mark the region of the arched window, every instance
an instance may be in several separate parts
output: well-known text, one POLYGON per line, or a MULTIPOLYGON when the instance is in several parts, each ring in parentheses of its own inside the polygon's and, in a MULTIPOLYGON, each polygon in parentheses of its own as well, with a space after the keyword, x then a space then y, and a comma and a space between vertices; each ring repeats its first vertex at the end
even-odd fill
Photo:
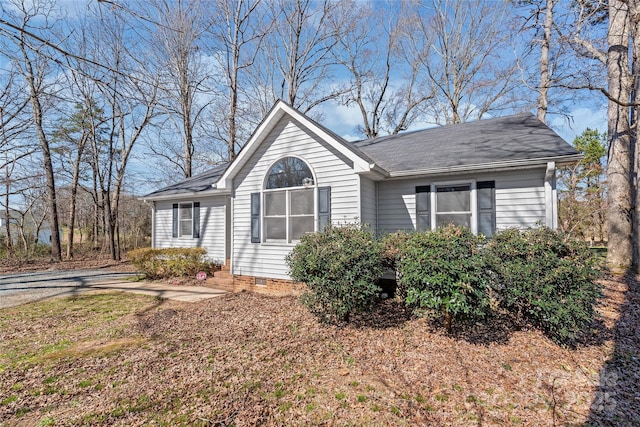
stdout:
POLYGON ((315 182, 310 168, 304 161, 296 157, 285 157, 276 162, 268 171, 265 180, 263 220, 265 241, 284 241, 291 242, 300 239, 304 234, 314 232, 315 206, 315 182))
POLYGON ((267 175, 265 189, 276 189, 305 186, 306 187, 313 185, 313 174, 305 162, 296 157, 286 157, 276 162, 270 169, 267 175))

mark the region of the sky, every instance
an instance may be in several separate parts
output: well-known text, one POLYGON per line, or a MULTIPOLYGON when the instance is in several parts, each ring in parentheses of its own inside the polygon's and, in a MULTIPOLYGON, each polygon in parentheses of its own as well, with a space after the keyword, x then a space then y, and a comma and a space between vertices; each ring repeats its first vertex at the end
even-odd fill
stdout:
MULTIPOLYGON (((548 115, 548 125, 562 137, 570 143, 588 127, 592 129, 597 129, 601 132, 606 131, 606 103, 603 96, 598 93, 591 96, 582 96, 566 111, 566 115, 548 115)), ((342 105, 335 101, 330 101, 321 104, 312 111, 312 116, 318 114, 321 118, 321 123, 326 127, 349 141, 359 140, 364 137, 357 130, 362 121, 361 114, 354 102, 349 106, 342 105)), ((58 0, 58 4, 63 15, 70 19, 80 14, 87 4, 97 0, 58 0)), ((132 159, 129 169, 135 174, 142 176, 155 173, 150 167, 143 154, 137 159, 132 159)), ((148 181, 136 187, 136 192, 140 194, 154 190, 148 181)), ((433 125, 423 122, 415 122, 409 130, 423 129, 433 125)), ((5 0, 0 0, 5 4, 5 0)))

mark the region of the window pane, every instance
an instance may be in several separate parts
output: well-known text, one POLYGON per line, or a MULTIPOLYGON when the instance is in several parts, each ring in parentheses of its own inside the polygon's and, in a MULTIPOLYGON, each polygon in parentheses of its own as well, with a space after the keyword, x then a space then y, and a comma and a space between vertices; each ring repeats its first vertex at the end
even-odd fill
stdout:
POLYGON ((470 223, 471 215, 472 214, 468 213, 463 214, 436 214, 437 223, 437 227, 441 227, 446 226, 451 224, 459 226, 463 226, 470 227, 470 223))
POLYGON ((312 233, 314 230, 314 220, 313 216, 305 216, 301 217, 294 217, 290 218, 291 229, 291 233, 290 240, 299 240, 304 234, 308 233, 312 233))
POLYGON ((190 219, 188 220, 181 220, 180 223, 180 236, 190 236, 192 235, 192 231, 191 226, 192 228, 192 223, 190 219))
POLYGON ((265 238, 269 239, 286 240, 286 218, 265 218, 265 238))
POLYGON ((441 187, 437 188, 437 212, 470 212, 470 188, 467 184, 466 186, 461 186, 441 187))
POLYGON ((291 215, 295 215, 314 214, 314 195, 313 189, 306 189, 304 190, 296 190, 290 192, 290 198, 291 204, 290 211, 291 215))
POLYGON ((278 191, 274 192, 265 193, 264 197, 265 207, 265 215, 269 216, 280 215, 286 215, 286 191, 278 191))
POLYGON ((192 216, 192 208, 191 204, 181 204, 180 207, 180 218, 181 220, 185 220, 187 219, 191 220, 192 216))

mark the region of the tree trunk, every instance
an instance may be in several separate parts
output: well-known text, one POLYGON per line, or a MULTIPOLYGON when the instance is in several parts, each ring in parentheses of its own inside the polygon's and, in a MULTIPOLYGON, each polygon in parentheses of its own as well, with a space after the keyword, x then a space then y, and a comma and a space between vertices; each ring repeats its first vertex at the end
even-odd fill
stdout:
POLYGON ((537 116, 540 121, 546 124, 546 116, 548 109, 548 93, 550 85, 549 66, 549 52, 551 37, 551 33, 553 25, 553 16, 554 0, 546 0, 546 7, 544 27, 543 26, 544 32, 541 49, 540 64, 540 84, 539 88, 537 116))
POLYGON ((61 250, 57 206, 55 180, 49 142, 43 128, 42 119, 42 111, 41 106, 36 94, 31 94, 34 119, 39 141, 41 145, 43 157, 43 164, 45 171, 47 194, 47 199, 48 209, 50 213, 49 218, 49 223, 51 231, 51 259, 54 261, 61 261, 61 250))
MULTIPOLYGON (((633 162, 634 168, 631 185, 632 186, 635 205, 633 221, 633 258, 634 272, 640 273, 640 194, 638 182, 638 175, 640 168, 640 151, 637 144, 638 140, 638 132, 640 124, 640 106, 635 106, 631 108, 631 122, 630 127, 634 158, 633 162)), ((628 0, 629 13, 629 17, 631 25, 632 49, 632 70, 631 68, 632 87, 630 99, 631 104, 637 103, 640 89, 640 4, 637 0, 628 0)))
POLYGON ((69 230, 67 248, 67 252, 66 256, 68 260, 73 258, 74 237, 74 228, 76 215, 77 195, 77 189, 79 184, 80 166, 84 146, 84 142, 78 147, 78 151, 71 187, 71 200, 69 224, 69 230))
MULTIPOLYGON (((608 178, 608 199, 609 203, 608 218, 608 249, 606 263, 611 272, 619 274, 629 273, 633 263, 632 227, 634 203, 632 188, 632 174, 633 150, 629 117, 629 108, 611 100, 608 104, 608 132, 609 152, 607 172, 608 178)), ((609 7, 608 51, 607 55, 608 89, 612 99, 624 103, 629 101, 632 85, 629 69, 629 16, 627 4, 620 0, 610 0, 609 7)))
POLYGON ((106 225, 108 243, 110 256, 112 260, 118 260, 118 257, 116 243, 116 231, 115 222, 112 213, 112 203, 110 198, 104 190, 103 192, 104 209, 105 215, 106 225))
POLYGON ((14 251, 12 238, 11 231, 11 222, 9 202, 10 202, 10 182, 8 170, 8 164, 6 168, 7 172, 5 178, 5 202, 4 200, 5 207, 4 212, 5 218, 6 246, 9 256, 13 255, 14 251))

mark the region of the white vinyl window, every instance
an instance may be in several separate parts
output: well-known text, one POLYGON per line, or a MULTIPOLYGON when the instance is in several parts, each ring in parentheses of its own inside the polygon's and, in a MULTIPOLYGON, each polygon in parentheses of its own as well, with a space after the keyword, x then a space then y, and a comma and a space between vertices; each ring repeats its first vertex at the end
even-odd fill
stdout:
POLYGON ((304 234, 314 232, 315 206, 315 188, 313 176, 310 169, 304 161, 295 157, 286 157, 273 164, 267 175, 263 199, 264 203, 263 218, 265 241, 282 241, 291 242, 300 239, 304 234))
POLYGON ((179 229, 178 237, 192 237, 193 229, 193 203, 180 203, 179 207, 178 216, 178 231, 179 229))
POLYGON ((490 237, 494 234, 496 228, 495 189, 495 181, 481 181, 483 182, 464 183, 460 184, 424 185, 416 187, 416 227, 419 231, 432 229, 445 226, 450 224, 467 227, 474 231, 490 237))
POLYGON ((436 227, 440 227, 452 224, 471 228, 471 203, 470 199, 471 191, 470 185, 457 185, 455 186, 440 186, 436 187, 436 227))

